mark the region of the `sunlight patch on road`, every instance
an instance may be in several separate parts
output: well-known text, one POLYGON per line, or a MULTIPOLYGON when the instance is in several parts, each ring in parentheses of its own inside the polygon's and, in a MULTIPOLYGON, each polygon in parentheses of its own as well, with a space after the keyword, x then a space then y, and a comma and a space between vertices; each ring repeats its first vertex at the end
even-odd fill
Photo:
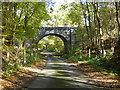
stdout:
POLYGON ((48 75, 55 75, 56 74, 56 70, 50 69, 49 70, 45 69, 46 70, 41 71, 41 74, 48 75))
POLYGON ((71 70, 56 70, 60 72, 72 73, 74 72, 71 70))
POLYGON ((62 65, 69 65, 66 63, 59 63, 62 65))
POLYGON ((28 70, 34 72, 40 73, 42 71, 39 69, 35 69, 28 67, 23 68, 26 70, 28 70))

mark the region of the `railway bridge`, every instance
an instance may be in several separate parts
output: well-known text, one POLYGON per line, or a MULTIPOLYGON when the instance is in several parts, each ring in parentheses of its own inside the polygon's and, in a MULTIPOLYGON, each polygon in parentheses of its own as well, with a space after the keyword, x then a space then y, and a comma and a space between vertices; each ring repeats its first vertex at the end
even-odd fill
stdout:
MULTIPOLYGON (((42 38, 46 36, 51 35, 57 36, 63 40, 64 44, 64 53, 67 53, 68 52, 68 48, 71 47, 72 47, 72 46, 75 42, 76 34, 73 32, 76 32, 78 29, 78 27, 42 27, 40 28, 39 29, 38 36, 36 40, 35 39, 35 44, 39 44, 38 43, 42 38)), ((29 40, 29 44, 33 45, 32 44, 32 42, 31 44, 29 40)))

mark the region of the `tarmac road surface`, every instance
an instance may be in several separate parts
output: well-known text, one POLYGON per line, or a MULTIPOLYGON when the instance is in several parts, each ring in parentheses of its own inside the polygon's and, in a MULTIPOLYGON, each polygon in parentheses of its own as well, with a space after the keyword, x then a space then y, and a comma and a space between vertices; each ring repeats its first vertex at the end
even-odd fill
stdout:
POLYGON ((25 90, 35 89, 42 88, 72 88, 82 90, 105 90, 105 88, 95 84, 91 82, 90 81, 88 77, 89 76, 83 75, 85 74, 73 66, 69 63, 66 62, 51 55, 51 53, 47 52, 47 62, 46 67, 42 70, 41 71, 35 79, 29 84, 25 90))

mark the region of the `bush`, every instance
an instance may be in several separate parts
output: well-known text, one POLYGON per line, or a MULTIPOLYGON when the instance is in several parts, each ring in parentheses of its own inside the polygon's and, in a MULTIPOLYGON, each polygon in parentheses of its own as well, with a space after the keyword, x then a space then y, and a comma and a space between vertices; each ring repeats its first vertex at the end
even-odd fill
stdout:
POLYGON ((71 57, 73 55, 65 54, 61 57, 63 57, 67 59, 71 57))
POLYGON ((17 71, 19 71, 20 65, 27 66, 31 66, 31 65, 36 63, 38 60, 43 59, 39 56, 41 55, 35 54, 34 53, 32 57, 30 54, 27 54, 26 61, 25 63, 21 62, 19 63, 18 61, 20 60, 16 60, 16 62, 12 60, 10 60, 7 62, 3 60, 2 64, 3 64, 2 70, 4 71, 4 74, 2 74, 2 78, 8 77, 9 76, 13 73, 17 71))
POLYGON ((55 50, 51 49, 46 50, 49 52, 55 52, 55 50))
POLYGON ((36 63, 38 60, 42 59, 44 58, 40 57, 41 56, 37 53, 35 53, 31 56, 29 53, 26 58, 26 63, 24 63, 24 66, 31 66, 31 65, 36 63))
POLYGON ((74 62, 77 62, 82 60, 83 61, 87 59, 87 58, 80 56, 76 56, 68 54, 66 54, 61 57, 63 57, 70 60, 74 62))
POLYGON ((10 60, 7 62, 3 61, 2 63, 5 65, 2 67, 2 70, 5 72, 2 74, 2 78, 8 77, 9 76, 13 73, 19 70, 19 64, 17 63, 13 63, 12 60, 10 60))

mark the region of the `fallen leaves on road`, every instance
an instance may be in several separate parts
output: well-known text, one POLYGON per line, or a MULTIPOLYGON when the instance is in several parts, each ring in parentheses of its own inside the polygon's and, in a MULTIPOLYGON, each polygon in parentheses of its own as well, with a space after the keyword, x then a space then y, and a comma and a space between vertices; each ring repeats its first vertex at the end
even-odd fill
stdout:
POLYGON ((79 69, 84 72, 84 74, 90 77, 90 81, 96 83, 96 84, 104 86, 108 88, 116 90, 120 90, 120 77, 114 76, 108 73, 100 71, 99 69, 94 68, 88 64, 83 61, 81 62, 83 63, 78 62, 80 63, 75 63, 67 59, 62 58, 63 60, 73 64, 75 66, 79 69))
MULTIPOLYGON (((13 90, 18 90, 27 85, 28 83, 29 85, 30 80, 32 80, 40 71, 45 66, 46 62, 46 60, 39 60, 35 65, 31 65, 31 67, 27 67, 23 69, 22 69, 16 73, 12 75, 11 76, 4 79, 1 79, 0 81, 2 82, 1 87, 1 89, 6 90, 15 89, 13 90)), ((63 60, 68 62, 75 66, 79 69, 84 72, 84 74, 88 75, 90 77, 90 81, 103 86, 109 87, 109 89, 118 90, 120 90, 120 78, 112 75, 108 73, 100 71, 99 69, 93 68, 88 64, 87 63, 83 63, 83 61, 78 63, 74 63, 71 61, 67 59, 63 59, 62 57, 63 60)))
POLYGON ((35 65, 31 65, 31 67, 26 67, 20 70, 9 77, 2 79, 1 80, 2 84, 1 82, 1 90, 12 90, 10 89, 14 90, 12 89, 17 90, 18 90, 27 85, 30 81, 31 80, 38 74, 41 69, 43 69, 44 65, 45 67, 46 62, 47 61, 42 59, 38 61, 35 65))

